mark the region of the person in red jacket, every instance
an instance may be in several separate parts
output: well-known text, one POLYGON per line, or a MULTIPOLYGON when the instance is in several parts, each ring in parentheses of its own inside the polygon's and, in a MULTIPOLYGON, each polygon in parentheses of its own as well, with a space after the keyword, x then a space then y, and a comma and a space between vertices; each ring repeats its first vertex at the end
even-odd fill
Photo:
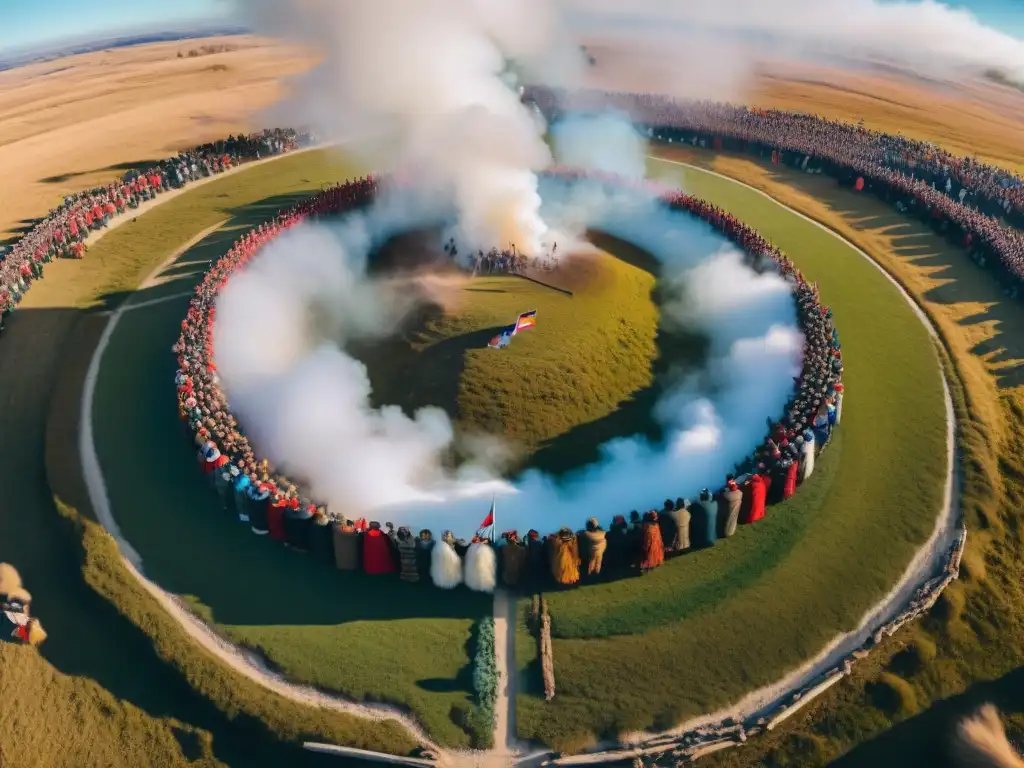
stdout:
POLYGON ((278 492, 274 496, 267 510, 267 525, 270 538, 281 542, 285 542, 285 527, 284 518, 289 505, 289 501, 284 493, 278 492))
POLYGON ((369 524, 369 528, 363 538, 363 566, 366 574, 371 575, 389 574, 397 572, 397 563, 389 537, 382 530, 379 522, 374 521, 369 524))
POLYGON ((750 524, 761 520, 765 515, 765 508, 767 493, 767 488, 764 477, 760 474, 753 474, 743 487, 744 497, 744 506, 741 523, 750 524))
POLYGON ((798 482, 799 468, 798 462, 794 461, 790 461, 787 467, 784 483, 782 498, 785 500, 790 498, 795 494, 798 482))

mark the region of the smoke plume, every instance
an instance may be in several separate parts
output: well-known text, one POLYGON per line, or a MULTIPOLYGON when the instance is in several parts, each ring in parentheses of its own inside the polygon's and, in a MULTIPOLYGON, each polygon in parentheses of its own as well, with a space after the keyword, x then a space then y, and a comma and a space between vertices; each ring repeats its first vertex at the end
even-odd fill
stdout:
POLYGON ((955 80, 995 71, 1018 85, 1024 84, 1024 41, 980 22, 972 12, 932 0, 885 2, 878 0, 698 0, 683 3, 670 0, 561 0, 564 26, 592 45, 600 67, 604 44, 613 47, 600 78, 607 87, 649 91, 666 91, 683 97, 726 99, 741 98, 759 66, 772 61, 799 61, 857 67, 868 61, 893 66, 927 77, 955 80))
POLYGON ((578 50, 562 46, 554 7, 543 0, 415 0, 289 0, 260 0, 244 5, 256 30, 298 40, 323 53, 322 63, 295 84, 295 93, 281 106, 289 121, 313 124, 326 139, 343 140, 379 171, 401 169, 454 205, 458 214, 460 241, 475 248, 514 243, 524 252, 540 252, 546 228, 539 215, 536 172, 551 162, 542 121, 519 101, 518 82, 521 77, 558 81, 582 61, 578 50))
POLYGON ((544 217, 562 232, 598 228, 643 247, 662 261, 662 278, 670 296, 663 320, 703 332, 711 339, 708 369, 677 380, 655 409, 667 435, 661 443, 634 436, 605 444, 600 461, 560 480, 531 469, 513 482, 502 478, 495 465, 500 452, 492 440, 453 472, 441 461, 457 438, 448 416, 438 408, 424 408, 410 418, 395 406, 373 409, 366 368, 344 351, 347 342, 388 335, 414 302, 409 291, 390 291, 387 279, 367 275, 367 254, 392 234, 436 221, 436 210, 425 211, 396 195, 364 212, 351 214, 335 225, 301 225, 272 242, 225 288, 218 301, 214 341, 218 370, 229 401, 262 455, 307 485, 312 495, 348 516, 373 516, 416 527, 445 528, 469 536, 497 494, 500 526, 548 530, 566 522, 578 525, 581 514, 605 516, 718 485, 763 437, 766 418, 779 418, 799 368, 803 340, 796 328, 791 286, 777 273, 756 274, 735 249, 705 225, 684 214, 672 212, 641 190, 607 190, 595 183, 544 179, 540 186, 544 217))

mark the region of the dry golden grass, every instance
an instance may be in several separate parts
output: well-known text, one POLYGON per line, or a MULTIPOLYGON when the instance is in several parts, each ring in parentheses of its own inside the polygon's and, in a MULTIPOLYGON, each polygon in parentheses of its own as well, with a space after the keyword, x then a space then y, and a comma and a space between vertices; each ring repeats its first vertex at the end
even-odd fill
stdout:
POLYGON ((714 71, 705 66, 694 70, 690 61, 678 60, 672 46, 634 46, 594 40, 588 47, 597 57, 597 65, 588 71, 588 86, 611 90, 661 93, 679 98, 714 99, 817 114, 827 118, 857 122, 863 120, 866 127, 935 142, 946 148, 965 155, 977 155, 991 162, 1024 172, 1024 92, 983 80, 955 84, 916 78, 893 71, 830 68, 816 65, 777 61, 757 63, 754 72, 745 71, 745 65, 738 65, 735 71, 714 71))
POLYGON ((1024 124, 1020 119, 1024 111, 1024 92, 987 82, 953 85, 925 82, 898 75, 804 67, 776 67, 760 74, 745 101, 760 106, 814 113, 829 118, 856 122, 862 120, 867 127, 936 142, 949 150, 966 155, 977 155, 989 162, 1024 172, 1024 124))
POLYGON ((234 46, 234 50, 190 58, 188 51, 201 45, 195 41, 170 42, 96 52, 0 72, 0 166, 4 171, 3 188, 0 192, 0 235, 21 228, 56 204, 64 194, 109 181, 137 163, 162 158, 195 144, 262 127, 260 112, 283 93, 283 78, 309 68, 315 60, 304 51, 249 36, 208 39, 201 44, 234 46))

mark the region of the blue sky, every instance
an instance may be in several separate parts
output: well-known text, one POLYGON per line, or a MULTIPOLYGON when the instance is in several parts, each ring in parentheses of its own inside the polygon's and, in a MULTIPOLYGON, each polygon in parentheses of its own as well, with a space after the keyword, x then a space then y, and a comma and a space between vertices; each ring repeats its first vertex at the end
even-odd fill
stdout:
POLYGON ((207 21, 226 18, 232 5, 223 0, 0 0, 0 51, 42 45, 72 37, 100 38, 126 30, 144 29, 150 31, 171 28, 193 21, 207 21))
MULTIPOLYGON (((228 18, 234 0, 85 0, 0 0, 0 51, 43 45, 70 37, 100 37, 141 28, 150 31, 174 27, 193 21, 208 21, 228 18)), ((971 9, 985 23, 1015 36, 1024 38, 1024 0, 947 0, 947 4, 971 9)))

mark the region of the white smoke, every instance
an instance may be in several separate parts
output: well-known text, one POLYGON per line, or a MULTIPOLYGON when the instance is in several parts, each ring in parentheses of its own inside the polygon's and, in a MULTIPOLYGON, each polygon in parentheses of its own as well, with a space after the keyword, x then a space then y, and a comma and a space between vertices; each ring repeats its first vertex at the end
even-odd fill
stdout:
POLYGON ((470 536, 497 493, 500 527, 546 531, 591 515, 606 516, 717 485, 764 437, 766 418, 779 419, 799 368, 803 340, 796 328, 791 286, 774 272, 759 275, 745 266, 738 252, 703 223, 654 203, 648 195, 634 190, 606 191, 596 184, 543 181, 544 217, 560 228, 594 227, 642 246, 662 261, 664 283, 676 298, 667 304, 665 321, 705 332, 712 341, 707 371, 682 379, 662 398, 655 412, 667 432, 662 445, 634 436, 605 444, 599 462, 559 480, 532 469, 514 482, 503 480, 488 460, 496 454, 493 443, 451 473, 441 460, 457 438, 445 412, 427 407, 410 418, 394 406, 372 409, 366 368, 344 351, 345 342, 388 334, 411 304, 407 292, 397 294, 366 274, 367 252, 391 234, 436 221, 436 213, 413 206, 398 216, 399 200, 348 216, 338 225, 300 226, 269 244, 224 290, 218 301, 214 340, 218 370, 229 402, 259 451, 287 473, 308 483, 311 494, 347 516, 366 515, 417 527, 446 528, 470 536))
POLYGON ((522 252, 540 252, 546 227, 540 218, 536 173, 550 162, 542 121, 519 101, 518 78, 559 79, 581 61, 578 50, 563 46, 554 7, 543 0, 361 0, 255 0, 243 6, 255 30, 304 42, 323 53, 322 63, 296 83, 296 91, 280 110, 292 122, 312 123, 327 139, 346 141, 380 171, 400 168, 456 206, 461 242, 474 248, 515 243, 522 252))
POLYGON ((726 99, 741 98, 751 76, 766 62, 780 60, 859 66, 866 61, 891 65, 928 77, 958 79, 996 70, 1018 84, 1024 84, 1024 41, 982 23, 971 11, 931 0, 893 2, 866 0, 692 0, 683 3, 671 0, 560 0, 564 25, 591 45, 606 87, 650 91, 665 91, 685 97, 726 99))
POLYGON ((609 111, 597 114, 570 114, 551 126, 554 156, 559 165, 616 175, 635 181, 644 179, 647 146, 645 140, 638 132, 628 116, 622 113, 609 111))

